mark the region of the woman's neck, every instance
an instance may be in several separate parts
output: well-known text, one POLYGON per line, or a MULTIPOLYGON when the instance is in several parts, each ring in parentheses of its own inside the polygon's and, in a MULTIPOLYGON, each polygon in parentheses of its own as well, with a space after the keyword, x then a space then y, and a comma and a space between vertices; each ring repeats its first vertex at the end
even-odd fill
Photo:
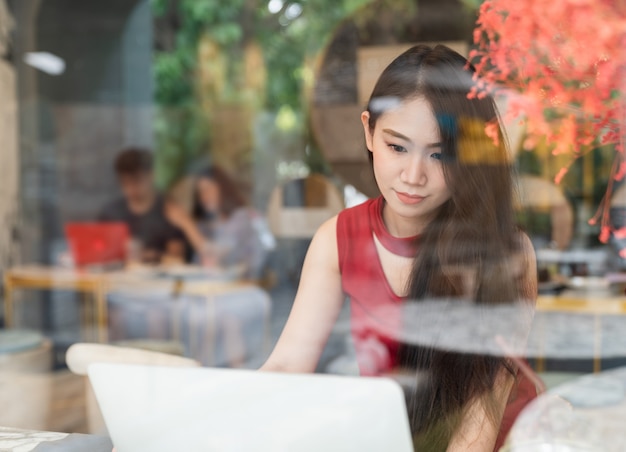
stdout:
POLYGON ((422 233, 424 229, 431 219, 424 219, 408 217, 404 217, 397 214, 390 209, 387 203, 384 203, 382 213, 382 218, 387 230, 392 236, 400 238, 413 237, 422 233))

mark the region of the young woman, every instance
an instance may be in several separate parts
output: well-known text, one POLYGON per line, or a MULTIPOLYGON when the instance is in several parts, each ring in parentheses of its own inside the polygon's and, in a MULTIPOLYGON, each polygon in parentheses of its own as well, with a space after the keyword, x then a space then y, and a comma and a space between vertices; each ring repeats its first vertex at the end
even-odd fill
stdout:
POLYGON ((242 267, 243 275, 249 278, 259 278, 269 251, 274 247, 274 239, 264 218, 252 208, 246 205, 245 199, 234 182, 223 169, 217 166, 212 166, 200 173, 194 185, 194 194, 192 215, 199 229, 207 240, 207 253, 216 255, 219 259, 219 264, 226 267, 238 266, 242 267))
POLYGON ((479 307, 512 302, 526 307, 520 323, 524 327, 533 310, 536 293, 536 273, 533 249, 527 237, 515 228, 511 169, 492 98, 467 98, 473 83, 473 69, 462 56, 444 46, 415 46, 395 59, 383 72, 361 117, 365 139, 381 196, 343 212, 320 227, 309 248, 294 305, 284 330, 263 371, 313 372, 346 295, 350 298, 352 331, 360 374, 379 375, 400 368, 414 369, 419 377, 419 390, 409 403, 409 416, 418 450, 492 451, 500 443, 510 425, 500 427, 510 397, 523 406, 532 392, 513 362, 501 356, 445 351, 426 346, 404 346, 400 338, 414 327, 403 314, 405 306, 428 300, 460 300, 479 307), (498 130, 498 143, 486 135, 485 129, 498 130), (399 335, 388 334, 395 329, 399 335))

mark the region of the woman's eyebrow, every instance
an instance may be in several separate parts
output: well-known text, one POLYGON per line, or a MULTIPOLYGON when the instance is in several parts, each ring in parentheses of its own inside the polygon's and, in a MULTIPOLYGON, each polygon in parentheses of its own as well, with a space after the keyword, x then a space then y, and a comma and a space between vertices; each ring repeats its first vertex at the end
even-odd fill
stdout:
MULTIPOLYGON (((384 134, 385 133, 395 137, 403 140, 407 142, 412 143, 412 140, 408 137, 392 129, 387 128, 382 130, 384 134)), ((426 147, 427 149, 434 148, 438 148, 442 147, 442 143, 440 142, 432 142, 434 143, 429 143, 426 147)))
POLYGON ((408 142, 412 142, 412 140, 408 137, 392 129, 389 129, 387 128, 382 130, 383 132, 390 135, 408 142))

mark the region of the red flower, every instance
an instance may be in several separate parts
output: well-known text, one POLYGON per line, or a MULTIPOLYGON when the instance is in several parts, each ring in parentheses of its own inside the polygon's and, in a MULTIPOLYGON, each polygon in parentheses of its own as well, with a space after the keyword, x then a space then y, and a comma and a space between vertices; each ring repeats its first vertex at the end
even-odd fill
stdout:
POLYGON ((599 237, 599 241, 602 243, 607 243, 610 237, 611 231, 609 227, 607 226, 603 226, 600 233, 599 237))
POLYGON ((561 168, 555 177, 555 182, 557 185, 561 183, 563 181, 562 180, 567 173, 569 168, 568 167, 564 167, 562 168, 561 168))
POLYGON ((613 235, 618 239, 622 239, 626 238, 626 227, 622 227, 622 228, 613 231, 613 235))
MULTIPOLYGON (((626 7, 626 1, 602 0, 487 0, 481 6, 473 36, 476 47, 470 54, 476 67, 478 78, 486 84, 515 95, 510 96, 505 120, 511 120, 523 114, 526 119, 525 149, 533 148, 541 141, 551 145, 553 154, 569 154, 577 158, 596 146, 612 143, 619 154, 612 172, 612 180, 622 180, 626 175, 626 167, 621 156, 625 151, 622 144, 620 127, 624 120, 624 100, 621 95, 626 79, 626 7)), ((609 206, 603 201, 595 218, 601 220, 601 240, 606 241, 610 235, 608 214, 609 206)), ((567 172, 567 166, 557 173, 555 180, 559 184, 567 172)), ((613 185, 610 181, 605 199, 609 199, 613 185)), ((480 98, 482 87, 470 95, 480 98)), ((489 136, 496 137, 487 130, 489 136)))
POLYGON ((614 180, 619 181, 623 179, 626 174, 626 162, 622 161, 621 160, 618 171, 616 172, 614 176, 614 180))

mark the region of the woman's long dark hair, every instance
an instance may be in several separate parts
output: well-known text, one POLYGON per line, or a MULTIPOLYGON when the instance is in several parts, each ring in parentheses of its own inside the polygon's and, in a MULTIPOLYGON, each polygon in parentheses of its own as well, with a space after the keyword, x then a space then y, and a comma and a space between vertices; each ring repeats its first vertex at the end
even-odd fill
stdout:
POLYGON ((220 193, 220 213, 227 218, 237 209, 246 205, 246 200, 236 184, 230 176, 219 166, 213 165, 197 174, 196 179, 194 183, 193 198, 192 217, 197 220, 205 219, 206 213, 201 201, 197 184, 200 179, 204 178, 212 180, 218 185, 220 193))
MULTIPOLYGON (((369 127, 372 132, 380 115, 384 113, 387 105, 422 98, 428 102, 437 121, 442 147, 443 172, 452 197, 440 208, 435 218, 422 232, 408 285, 408 303, 417 303, 421 300, 443 298, 466 299, 479 305, 490 305, 520 300, 533 295, 526 293, 509 262, 512 255, 520 252, 521 234, 516 230, 513 207, 512 172, 494 102, 488 95, 469 99, 468 94, 474 83, 472 78, 474 70, 461 55, 442 45, 434 47, 420 45, 410 49, 395 59, 381 74, 368 103, 369 127), (499 134, 499 143, 495 143, 484 131, 488 124, 499 134), (462 272, 468 270, 474 275, 469 288, 462 272)), ((415 436, 428 439, 417 442, 429 450, 444 450, 468 404, 480 397, 490 394, 498 374, 504 369, 514 374, 516 369, 502 357, 465 354, 407 345, 401 348, 400 365, 418 369, 420 377, 419 393, 409 399, 410 423, 415 436)), ((494 400, 488 414, 495 420, 501 415, 494 400)))

